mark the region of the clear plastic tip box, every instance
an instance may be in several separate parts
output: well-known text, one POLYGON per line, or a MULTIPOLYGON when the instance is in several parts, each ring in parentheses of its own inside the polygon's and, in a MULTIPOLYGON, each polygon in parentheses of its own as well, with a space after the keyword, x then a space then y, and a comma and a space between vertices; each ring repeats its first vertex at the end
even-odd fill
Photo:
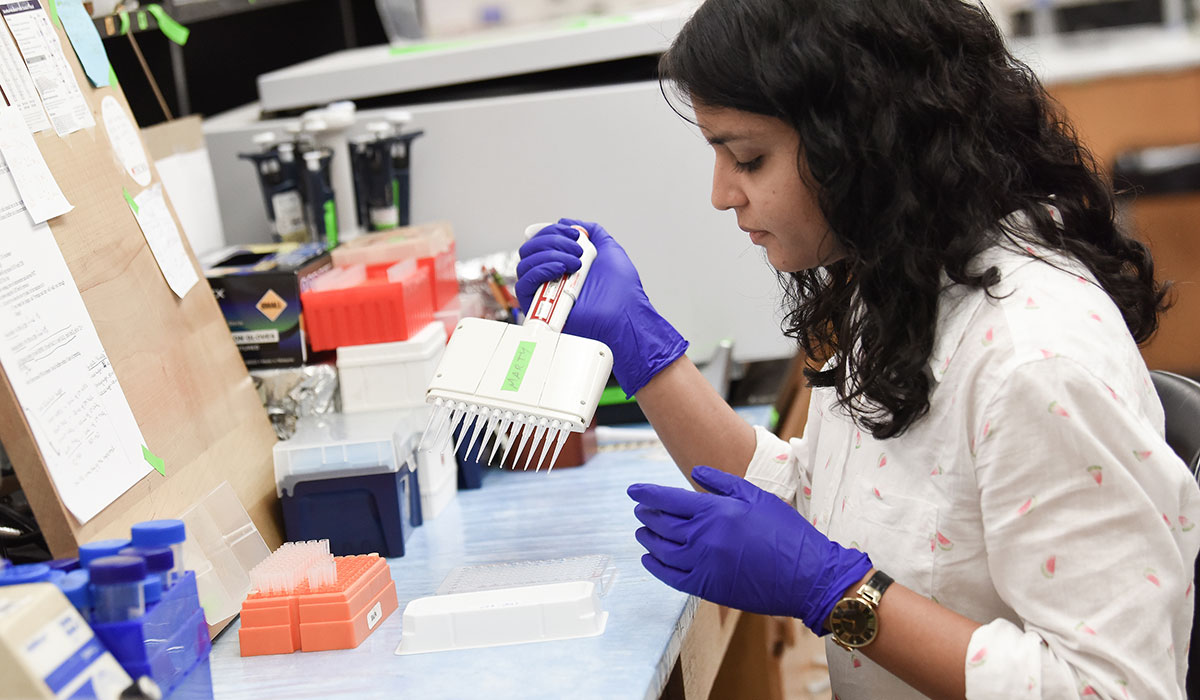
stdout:
POLYGON ((274 457, 277 492, 282 502, 286 534, 289 541, 329 539, 331 553, 339 555, 378 553, 386 557, 404 556, 404 544, 413 526, 421 524, 421 504, 415 456, 420 427, 413 427, 411 414, 403 412, 374 412, 301 417, 293 438, 275 444, 274 457))

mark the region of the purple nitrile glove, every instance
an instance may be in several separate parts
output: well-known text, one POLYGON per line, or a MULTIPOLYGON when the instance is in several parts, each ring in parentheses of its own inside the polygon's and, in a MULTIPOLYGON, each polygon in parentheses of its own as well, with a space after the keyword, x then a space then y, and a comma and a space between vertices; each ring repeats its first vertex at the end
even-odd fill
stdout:
POLYGON ((622 247, 598 224, 561 218, 558 223, 545 227, 521 246, 516 293, 522 309, 526 314, 538 288, 543 284, 579 269, 582 249, 576 242, 580 233, 570 226, 577 225, 586 229, 597 253, 579 298, 576 302, 563 329, 564 333, 598 340, 608 346, 614 354, 613 373, 627 396, 633 396, 657 373, 685 354, 688 343, 651 305, 644 291, 637 271, 622 247))
POLYGON ((823 627, 833 607, 849 587, 864 577, 873 565, 866 554, 831 542, 786 502, 743 479, 704 465, 692 470, 692 479, 711 493, 646 484, 633 484, 627 491, 638 504, 634 514, 646 527, 637 529, 636 538, 650 552, 642 558, 643 565, 653 575, 674 588, 726 606, 760 614, 798 617, 819 636, 828 633, 823 627))

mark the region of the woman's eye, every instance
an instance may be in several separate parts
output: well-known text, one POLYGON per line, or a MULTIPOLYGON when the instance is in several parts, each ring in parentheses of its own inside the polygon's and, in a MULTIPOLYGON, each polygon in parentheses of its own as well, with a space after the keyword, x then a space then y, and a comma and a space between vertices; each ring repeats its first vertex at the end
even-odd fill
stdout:
POLYGON ((752 172, 758 169, 761 166, 763 159, 762 155, 749 161, 735 161, 734 166, 735 170, 742 172, 752 172))

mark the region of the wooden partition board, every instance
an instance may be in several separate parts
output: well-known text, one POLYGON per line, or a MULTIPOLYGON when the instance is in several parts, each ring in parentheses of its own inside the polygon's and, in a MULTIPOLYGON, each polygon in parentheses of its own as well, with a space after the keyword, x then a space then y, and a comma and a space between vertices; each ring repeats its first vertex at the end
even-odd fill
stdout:
MULTIPOLYGON (((0 437, 54 556, 73 556, 80 542, 128 535, 130 525, 141 520, 176 517, 225 480, 231 484, 268 545, 275 549, 280 542, 280 516, 273 475, 272 450, 276 437, 222 315, 185 237, 182 241, 201 279, 181 300, 169 288, 123 194, 124 187, 132 196, 144 189, 129 177, 112 150, 100 112, 101 99, 112 94, 131 116, 120 87, 91 88, 63 30, 58 28, 59 39, 96 121, 96 126, 60 138, 51 128, 35 135, 35 140, 73 210, 48 222, 65 258, 149 449, 165 462, 165 476, 152 471, 89 522, 81 525, 62 503, 6 374, 0 382, 0 437)), ((153 184, 161 181, 151 162, 153 184)))

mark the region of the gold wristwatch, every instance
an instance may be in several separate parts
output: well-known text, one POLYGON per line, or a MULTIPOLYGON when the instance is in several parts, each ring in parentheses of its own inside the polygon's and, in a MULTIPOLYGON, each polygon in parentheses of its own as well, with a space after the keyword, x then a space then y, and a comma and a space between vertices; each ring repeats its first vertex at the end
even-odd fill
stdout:
POLYGON ((878 633, 878 617, 877 612, 882 596, 888 587, 893 583, 893 579, 882 571, 876 570, 869 580, 858 588, 853 595, 848 595, 836 603, 829 617, 827 626, 835 643, 848 650, 865 647, 874 641, 878 633))

